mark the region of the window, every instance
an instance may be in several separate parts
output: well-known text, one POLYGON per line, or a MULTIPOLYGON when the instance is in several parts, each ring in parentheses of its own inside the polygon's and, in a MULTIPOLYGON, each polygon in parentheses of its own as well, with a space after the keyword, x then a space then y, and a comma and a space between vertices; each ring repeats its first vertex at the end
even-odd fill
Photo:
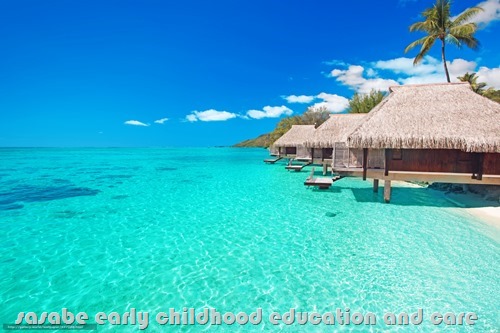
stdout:
POLYGON ((297 151, 296 147, 286 147, 285 150, 285 154, 288 155, 294 155, 298 152, 297 151))

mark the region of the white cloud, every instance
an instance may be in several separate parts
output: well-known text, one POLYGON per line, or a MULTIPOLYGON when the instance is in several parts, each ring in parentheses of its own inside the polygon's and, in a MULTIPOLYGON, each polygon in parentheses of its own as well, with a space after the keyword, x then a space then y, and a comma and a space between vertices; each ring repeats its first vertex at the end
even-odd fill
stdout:
POLYGON ((282 115, 290 115, 294 112, 292 110, 285 106, 266 106, 261 110, 250 110, 247 112, 247 116, 254 119, 271 118, 277 118, 281 116, 282 115))
POLYGON ((478 82, 483 82, 487 83, 489 87, 492 87, 496 89, 500 89, 500 67, 494 68, 480 67, 477 73, 478 77, 478 82))
POLYGON ((334 94, 330 94, 323 92, 315 96, 324 101, 316 103, 312 106, 316 108, 319 107, 325 107, 329 112, 336 113, 344 111, 348 106, 349 100, 345 97, 334 94))
POLYGON ((407 84, 423 84, 438 83, 442 83, 446 82, 446 79, 445 74, 429 74, 431 75, 421 76, 413 76, 405 78, 401 78, 397 80, 402 84, 406 85, 407 84))
POLYGON ((314 100, 314 96, 300 95, 299 96, 295 95, 291 95, 287 96, 281 96, 289 103, 309 103, 313 101, 314 100))
POLYGON ((483 11, 474 16, 471 21, 477 23, 480 28, 483 28, 492 22, 500 19, 500 0, 487 0, 477 4, 478 7, 482 7, 483 11))
POLYGON ((384 70, 390 70, 398 74, 400 73, 410 75, 420 75, 427 74, 435 72, 435 65, 440 61, 430 56, 425 56, 423 60, 419 65, 415 66, 413 64, 413 58, 409 58, 403 57, 383 61, 383 60, 373 63, 373 67, 384 70))
POLYGON ((196 115, 192 114, 190 114, 186 116, 186 120, 190 122, 193 122, 198 120, 196 115))
MULTIPOLYGON (((333 69, 330 73, 330 77, 335 78, 338 82, 347 86, 360 93, 367 93, 372 89, 385 91, 391 86, 401 84, 421 84, 446 82, 446 78, 443 65, 440 60, 427 55, 418 66, 413 66, 413 58, 402 57, 386 60, 381 60, 369 63, 365 67, 358 65, 351 65, 346 69, 333 69)), ((458 82, 457 77, 467 73, 478 72, 478 82, 486 82, 488 85, 497 89, 500 88, 500 67, 495 68, 481 67, 477 70, 478 62, 458 58, 447 62, 450 78, 452 82, 458 82)))
POLYGON ((150 125, 148 124, 146 124, 137 120, 127 120, 129 121, 125 121, 124 124, 128 125, 139 126, 144 126, 146 127, 150 125))
MULTIPOLYGON (((409 70, 405 72, 393 71, 394 73, 406 75, 406 77, 402 76, 398 77, 398 81, 403 84, 422 84, 433 83, 446 82, 446 77, 444 72, 444 68, 442 63, 433 58, 429 61, 427 56, 423 61, 421 65, 420 64, 414 67, 425 66, 426 69, 422 71, 413 71, 409 70)), ((467 72, 474 72, 477 65, 477 63, 473 61, 469 61, 458 58, 450 62, 448 60, 447 62, 450 78, 452 82, 458 82, 457 77, 463 75, 467 72)))
POLYGON ((229 112, 225 111, 219 111, 212 109, 208 109, 210 110, 200 111, 194 111, 190 114, 186 116, 186 120, 190 122, 201 121, 207 122, 210 121, 225 121, 236 117, 238 116, 234 113, 229 112))
POLYGON ((334 66, 343 66, 345 67, 349 65, 349 64, 341 60, 334 59, 329 61, 324 61, 323 63, 327 65, 334 66))
POLYGON ((377 72, 373 69, 372 68, 368 68, 366 74, 369 77, 375 77, 377 76, 377 72))
POLYGON ((162 119, 155 120, 154 123, 160 124, 164 124, 165 122, 169 120, 169 118, 160 118, 162 119))
MULTIPOLYGON (((364 72, 364 67, 357 65, 350 65, 347 70, 343 70, 335 69, 331 71, 331 76, 336 78, 337 81, 355 90, 360 93, 369 93, 373 89, 387 91, 389 87, 395 85, 399 85, 399 83, 394 80, 390 79, 374 78, 366 78, 363 76, 364 72)), ((372 71, 368 74, 374 74, 372 71)))
MULTIPOLYGON (((450 79, 453 75, 453 77, 461 76, 467 72, 473 72, 477 66, 477 63, 473 61, 468 61, 463 59, 457 58, 450 62, 447 62, 447 66, 450 74, 450 79)), ((437 65, 439 69, 438 72, 444 73, 444 68, 442 64, 440 63, 441 64, 437 65)))

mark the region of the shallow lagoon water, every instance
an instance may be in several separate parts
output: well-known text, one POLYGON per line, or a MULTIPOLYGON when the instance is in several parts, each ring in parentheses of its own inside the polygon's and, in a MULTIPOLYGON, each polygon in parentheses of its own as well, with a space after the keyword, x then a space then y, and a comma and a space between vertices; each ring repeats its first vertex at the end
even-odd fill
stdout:
MULTIPOLYGON (((266 165, 262 162, 268 153, 262 149, 206 148, 202 149, 14 149, 0 149, 0 323, 13 323, 20 311, 60 311, 63 306, 74 312, 84 311, 92 316, 98 311, 123 313, 133 308, 151 313, 149 331, 158 331, 161 327, 153 322, 156 312, 170 309, 214 307, 219 311, 250 312, 263 308, 263 323, 257 326, 231 327, 184 326, 176 329, 184 331, 279 330, 294 332, 315 331, 398 331, 403 328, 385 326, 381 319, 385 312, 415 312, 419 307, 424 309, 424 323, 411 330, 426 332, 444 329, 429 324, 427 316, 434 312, 476 312, 479 318, 475 326, 448 327, 449 331, 496 331, 500 326, 500 279, 500 236, 498 230, 464 215, 442 196, 423 188, 408 186, 394 187, 391 204, 383 204, 381 193, 374 195, 370 183, 355 179, 343 179, 327 192, 303 187, 307 172, 286 172, 284 164, 266 165), (291 309, 324 312, 348 308, 353 312, 374 312, 379 320, 379 326, 272 326, 266 316, 274 311, 283 313, 291 309)), ((138 331, 137 327, 104 325, 98 331, 138 331)))

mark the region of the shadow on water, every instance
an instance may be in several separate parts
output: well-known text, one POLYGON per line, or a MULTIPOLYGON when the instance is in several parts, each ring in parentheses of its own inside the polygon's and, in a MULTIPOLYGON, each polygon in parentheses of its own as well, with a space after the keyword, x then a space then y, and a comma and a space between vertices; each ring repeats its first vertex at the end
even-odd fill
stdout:
POLYGON ((178 170, 178 168, 172 167, 157 167, 156 170, 159 171, 174 171, 178 170))
POLYGON ((68 219, 74 218, 82 214, 83 213, 71 210, 66 210, 62 211, 58 211, 54 213, 55 218, 68 219))
POLYGON ((96 179, 128 179, 133 177, 133 175, 104 175, 96 177, 96 179))
MULTIPOLYGON (((460 207, 460 206, 444 196, 437 196, 428 189, 424 187, 392 187, 392 191, 390 205, 409 206, 445 207, 460 207)), ((383 194, 384 189, 380 186, 378 193, 374 193, 372 187, 364 188, 355 188, 336 186, 342 190, 351 190, 357 202, 368 203, 384 203, 383 194)), ((479 207, 485 207, 492 206, 485 202, 477 202, 466 206, 466 208, 479 207)))
POLYGON ((341 189, 335 186, 335 184, 330 187, 331 188, 325 189, 320 189, 317 187, 311 186, 306 188, 313 192, 315 192, 327 194, 337 194, 341 192, 341 189))
POLYGON ((55 178, 51 180, 53 181, 52 182, 56 183, 57 184, 69 184, 72 182, 70 181, 65 179, 55 178))
POLYGON ((129 196, 127 195, 116 195, 110 198, 112 199, 119 200, 129 198, 129 196))
POLYGON ((60 186, 45 186, 19 185, 14 187, 9 192, 0 192, 0 210, 9 210, 22 208, 21 202, 40 202, 49 201, 82 196, 94 196, 101 192, 100 190, 92 189, 84 187, 80 187, 64 185, 60 186))

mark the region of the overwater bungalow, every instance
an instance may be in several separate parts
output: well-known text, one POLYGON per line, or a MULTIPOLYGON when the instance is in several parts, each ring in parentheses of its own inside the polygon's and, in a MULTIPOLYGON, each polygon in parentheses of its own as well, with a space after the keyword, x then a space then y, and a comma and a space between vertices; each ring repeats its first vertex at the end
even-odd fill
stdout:
POLYGON ((309 149, 305 147, 306 140, 313 136, 315 129, 315 125, 292 125, 291 129, 289 130, 277 140, 272 144, 271 149, 278 157, 287 158, 291 158, 299 160, 311 160, 312 157, 309 149))
MULTIPOLYGON (((366 114, 332 114, 328 120, 318 127, 310 139, 306 141, 305 146, 311 150, 311 154, 314 158, 314 164, 323 164, 324 168, 327 166, 342 168, 356 167, 361 168, 362 164, 363 149, 350 149, 347 145, 347 140, 348 136, 354 129, 358 127, 366 116, 366 114)), ((368 161, 370 168, 383 168, 383 155, 373 150, 368 161)))
POLYGON ((336 172, 348 176, 357 176, 374 179, 374 190, 378 189, 378 179, 384 180, 384 198, 388 203, 390 199, 391 180, 438 182, 470 184, 491 184, 500 185, 500 105, 472 91, 469 83, 446 83, 438 84, 395 86, 390 88, 390 94, 366 116, 365 120, 349 135, 347 141, 350 149, 363 149, 362 167, 335 168, 336 172), (384 166, 382 170, 369 167, 369 163, 371 150, 382 150, 384 155, 384 166))

